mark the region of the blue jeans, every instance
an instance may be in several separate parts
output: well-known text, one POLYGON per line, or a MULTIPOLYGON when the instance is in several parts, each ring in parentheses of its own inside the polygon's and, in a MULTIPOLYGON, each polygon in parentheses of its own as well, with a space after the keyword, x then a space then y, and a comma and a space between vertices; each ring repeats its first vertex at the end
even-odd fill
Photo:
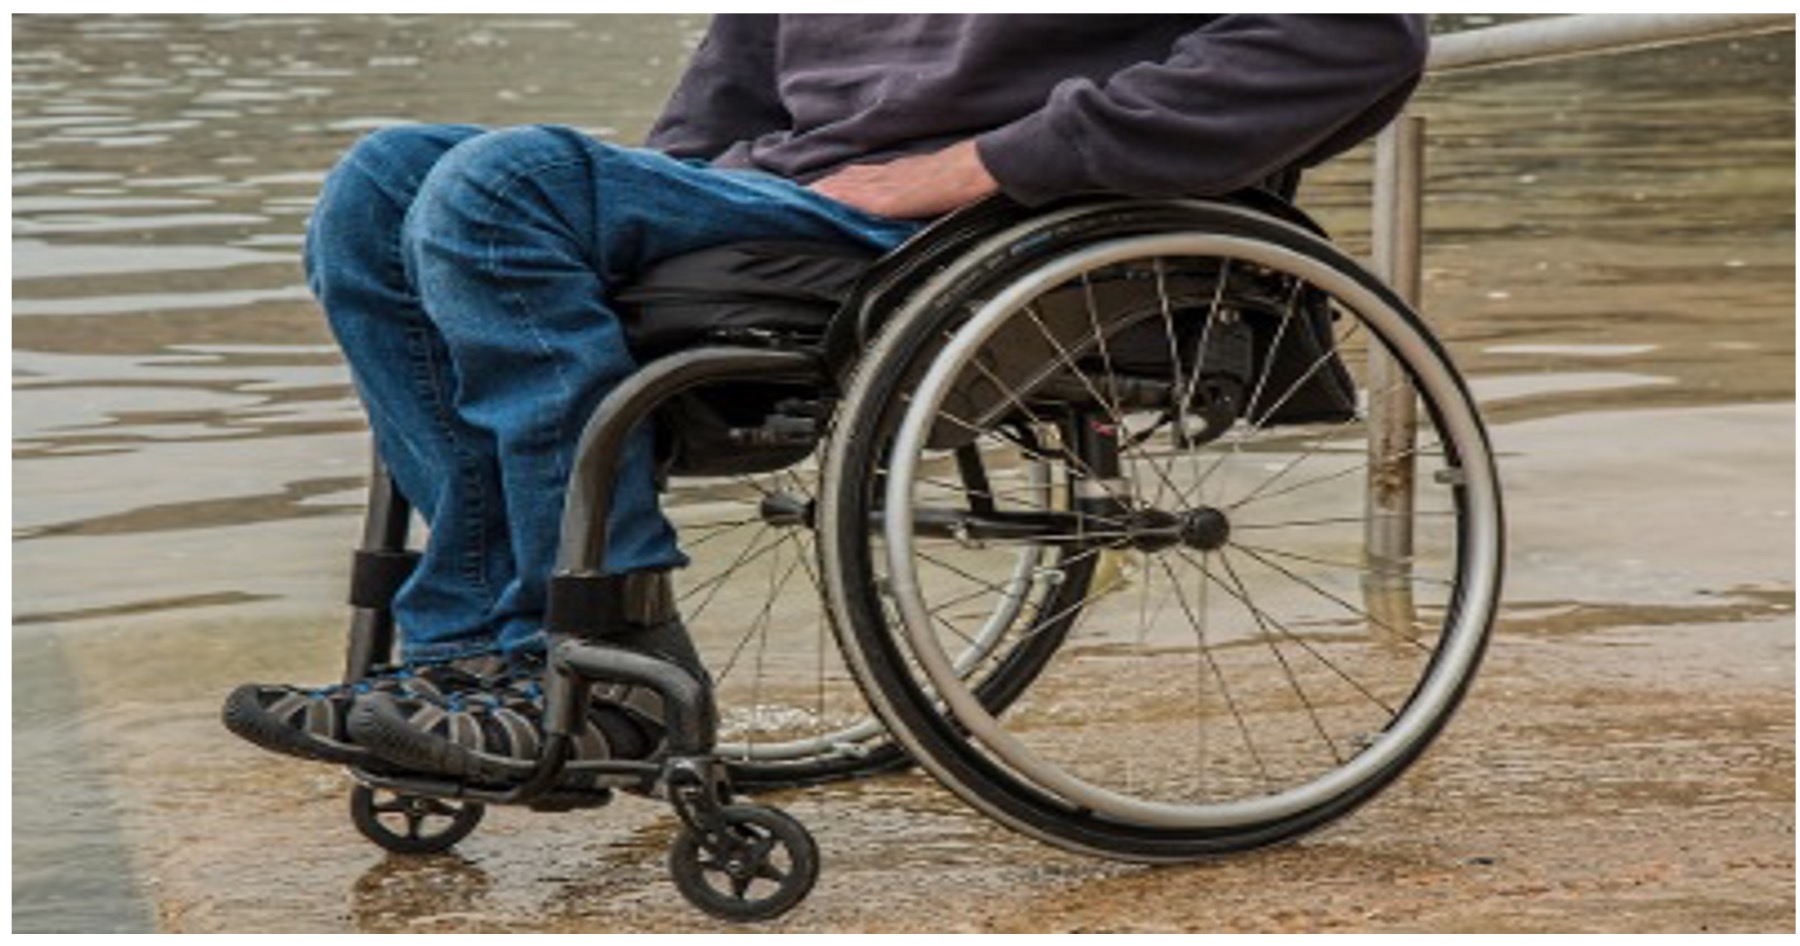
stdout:
MULTIPOLYGON (((405 126, 378 131, 359 142, 329 175, 310 224, 306 249, 307 277, 348 360, 382 456, 400 488, 430 526, 422 560, 394 601, 404 660, 415 662, 541 649, 547 584, 555 559, 563 495, 580 429, 599 400, 636 369, 607 292, 664 258, 724 243, 769 238, 845 241, 888 249, 916 231, 916 224, 867 215, 768 174, 720 169, 600 142, 570 128, 536 126, 491 131, 473 126, 405 126)), ((655 498, 649 431, 640 431, 627 449, 608 523, 609 572, 678 567, 686 562, 655 498)))

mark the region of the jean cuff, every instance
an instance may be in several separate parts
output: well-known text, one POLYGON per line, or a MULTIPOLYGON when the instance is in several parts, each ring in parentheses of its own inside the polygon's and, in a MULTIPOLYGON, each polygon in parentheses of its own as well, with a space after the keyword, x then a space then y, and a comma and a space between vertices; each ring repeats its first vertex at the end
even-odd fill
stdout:
POLYGON ((423 644, 402 643, 403 663, 409 666, 443 663, 470 657, 486 656, 499 652, 499 645, 493 639, 423 644))
POLYGON ((509 661, 517 663, 523 658, 530 659, 543 659, 547 654, 547 634, 541 629, 536 629, 513 636, 503 634, 499 650, 509 661))

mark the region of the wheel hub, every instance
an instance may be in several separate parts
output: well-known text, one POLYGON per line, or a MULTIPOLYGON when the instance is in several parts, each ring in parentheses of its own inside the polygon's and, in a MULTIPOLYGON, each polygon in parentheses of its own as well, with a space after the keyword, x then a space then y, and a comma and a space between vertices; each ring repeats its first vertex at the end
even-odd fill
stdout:
POLYGON ((1183 544, 1200 551, 1214 551, 1225 545, 1230 535, 1230 524, 1224 513, 1216 508, 1203 506, 1181 514, 1180 536, 1183 544))
POLYGON ((1210 506, 1202 506, 1176 513, 1153 509, 1134 511, 1128 518, 1128 544, 1144 552, 1159 552, 1178 545, 1205 552, 1219 549, 1228 542, 1230 534, 1229 520, 1223 511, 1210 506))
POLYGON ((815 501, 784 491, 767 493, 760 502, 758 511, 761 518, 767 525, 780 528, 806 527, 811 529, 815 513, 815 501))

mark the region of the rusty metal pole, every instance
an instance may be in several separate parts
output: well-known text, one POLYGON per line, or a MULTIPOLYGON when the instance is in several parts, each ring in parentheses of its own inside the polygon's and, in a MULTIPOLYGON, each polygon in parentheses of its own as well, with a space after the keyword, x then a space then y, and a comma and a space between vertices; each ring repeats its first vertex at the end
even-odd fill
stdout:
MULTIPOLYGON (((1370 345, 1368 375, 1369 466, 1365 550, 1369 570, 1364 584, 1374 600, 1376 591, 1390 606, 1372 610, 1409 621, 1416 461, 1417 407, 1415 391, 1396 362, 1380 344, 1370 345)), ((1409 304, 1417 306, 1422 290, 1422 215, 1424 144, 1424 118, 1406 115, 1390 126, 1377 138, 1374 181, 1373 254, 1376 272, 1409 304)))

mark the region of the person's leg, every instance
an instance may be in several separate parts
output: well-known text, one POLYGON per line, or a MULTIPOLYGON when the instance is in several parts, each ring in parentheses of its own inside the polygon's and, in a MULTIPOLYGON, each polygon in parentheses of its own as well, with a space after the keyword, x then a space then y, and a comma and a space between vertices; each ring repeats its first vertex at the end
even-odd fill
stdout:
POLYGON ((305 258, 308 280, 347 359, 381 454, 402 492, 426 520, 431 533, 419 566, 394 601, 403 657, 409 661, 438 661, 492 651, 498 647, 492 610, 514 573, 492 435, 464 421, 454 408, 457 379, 441 336, 425 315, 401 250, 401 229, 408 210, 432 168, 454 147, 485 132, 475 126, 403 126, 372 133, 357 144, 328 176, 309 227, 305 258))
MULTIPOLYGON (((599 400, 636 368, 606 297, 610 290, 661 259, 724 242, 774 237, 851 241, 885 249, 915 231, 917 225, 864 215, 786 181, 762 174, 717 171, 650 152, 616 147, 567 128, 529 127, 492 132, 460 144, 433 167, 407 217, 401 245, 427 315, 443 334, 458 383, 455 408, 464 420, 493 439, 498 453, 514 566, 513 582, 501 593, 494 617, 503 647, 512 652, 540 647, 547 583, 554 560, 563 496, 580 431, 599 400)), ((648 432, 634 439, 620 474, 608 530, 608 570, 616 573, 682 565, 673 530, 657 509, 648 432)))
MULTIPOLYGON (((580 431, 600 398, 636 369, 607 293, 662 258, 732 241, 775 238, 854 242, 877 248, 892 247, 917 230, 917 224, 871 217, 769 175, 712 170, 650 152, 613 147, 568 128, 534 127, 490 133, 461 144, 434 167, 407 217, 402 246, 426 311, 445 339, 458 382, 456 409, 471 425, 487 431, 497 446, 517 576, 498 606, 502 646, 516 657, 540 650, 547 584, 553 566, 564 493, 580 431)), ((482 698, 435 702, 375 696, 358 703, 350 726, 357 739, 396 764, 473 781, 509 781, 529 774, 542 740, 536 730, 543 698, 530 680, 482 698)), ((683 563, 673 530, 657 508, 647 430, 634 440, 623 461, 608 522, 607 570, 616 573, 669 568, 683 563)), ((655 747, 656 735, 638 715, 600 701, 590 707, 574 755, 574 767, 610 756, 638 757, 655 747)), ((706 678, 679 622, 627 631, 616 643, 667 658, 706 678)))
POLYGON ((370 134, 350 150, 328 177, 310 222, 305 257, 308 278, 344 351, 383 456, 409 500, 423 512, 438 539, 425 553, 428 562, 401 591, 403 642, 410 658, 447 658, 424 667, 411 667, 352 684, 319 686, 245 683, 227 696, 221 717, 229 730, 262 747, 293 756, 337 764, 368 765, 381 763, 346 732, 350 708, 359 696, 378 690, 431 697, 487 686, 507 669, 497 658, 471 659, 498 649, 485 617, 496 596, 485 592, 510 582, 511 556, 500 514, 491 448, 483 455, 465 446, 484 439, 449 410, 453 387, 441 339, 423 316, 400 258, 399 237, 404 213, 433 164, 458 143, 483 132, 472 126, 403 126, 370 134))

